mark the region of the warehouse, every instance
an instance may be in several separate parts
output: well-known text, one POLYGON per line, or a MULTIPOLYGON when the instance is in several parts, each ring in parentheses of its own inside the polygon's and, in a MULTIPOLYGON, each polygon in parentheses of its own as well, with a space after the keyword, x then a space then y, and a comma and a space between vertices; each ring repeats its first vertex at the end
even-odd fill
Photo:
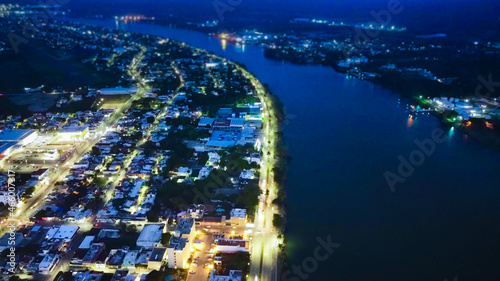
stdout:
POLYGON ((0 132, 0 157, 4 157, 9 155, 12 151, 19 147, 24 146, 32 142, 37 138, 38 134, 38 130, 28 129, 21 129, 17 130, 4 130, 0 132))
POLYGON ((88 128, 87 126, 76 126, 72 127, 66 127, 61 130, 58 134, 60 141, 81 141, 88 138, 89 137, 88 128))

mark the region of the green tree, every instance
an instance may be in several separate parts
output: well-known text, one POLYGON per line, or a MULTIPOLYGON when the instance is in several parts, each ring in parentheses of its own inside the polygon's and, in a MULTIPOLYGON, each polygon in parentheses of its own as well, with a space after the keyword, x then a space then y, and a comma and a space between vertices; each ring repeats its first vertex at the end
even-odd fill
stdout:
POLYGON ((161 244, 164 246, 167 246, 169 243, 171 236, 171 234, 169 233, 163 233, 162 236, 161 240, 161 244))
POLYGON ((24 197, 29 197, 34 193, 35 189, 35 187, 33 186, 31 186, 27 188, 26 189, 24 193, 24 197))
POLYGON ((282 216, 278 214, 274 214, 273 219, 273 226, 279 229, 283 227, 284 227, 285 221, 285 220, 282 216))
POLYGON ((165 274, 159 271, 155 270, 152 270, 146 277, 146 281, 163 281, 165 276, 165 274))

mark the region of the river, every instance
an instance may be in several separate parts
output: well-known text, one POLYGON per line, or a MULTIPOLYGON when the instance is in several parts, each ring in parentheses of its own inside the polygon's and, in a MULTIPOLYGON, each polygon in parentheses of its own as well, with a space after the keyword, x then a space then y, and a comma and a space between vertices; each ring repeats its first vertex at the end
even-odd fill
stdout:
MULTIPOLYGON (((396 94, 370 82, 347 77, 327 67, 312 65, 297 65, 270 60, 264 57, 262 49, 256 46, 236 46, 198 32, 146 24, 126 24, 125 29, 179 40, 245 64, 263 83, 267 83, 284 104, 287 116, 284 126, 284 136, 291 157, 286 188, 287 198, 287 251, 289 265, 302 266, 318 245, 317 238, 329 239, 341 245, 324 261, 320 261, 305 275, 294 280, 378 280, 382 281, 421 280, 499 280, 500 276, 500 184, 499 154, 475 142, 457 130, 448 130, 432 115, 419 115, 414 119, 408 119, 407 102, 396 94), (435 144, 435 150, 401 183, 396 184, 393 193, 389 187, 384 176, 386 170, 396 174, 401 156, 405 159, 418 148, 414 141, 430 139, 435 128, 444 130, 447 137, 445 142, 435 144)), ((115 21, 85 21, 115 27, 115 21)))

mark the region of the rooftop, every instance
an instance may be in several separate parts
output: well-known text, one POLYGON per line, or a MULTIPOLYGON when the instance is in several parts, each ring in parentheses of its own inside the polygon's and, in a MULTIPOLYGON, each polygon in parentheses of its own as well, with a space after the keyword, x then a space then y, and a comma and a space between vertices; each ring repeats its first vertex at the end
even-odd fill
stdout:
POLYGON ((216 275, 215 276, 216 271, 217 270, 213 269, 210 275, 209 281, 241 281, 242 279, 242 271, 240 270, 230 270, 230 271, 228 276, 216 275))
POLYGON ((163 260, 165 256, 165 251, 166 253, 167 248, 161 247, 156 247, 158 248, 154 248, 151 254, 149 261, 155 261, 159 262, 163 260))
POLYGON ((155 243, 160 241, 163 232, 164 224, 148 224, 146 225, 145 225, 139 236, 137 240, 137 243, 146 243, 150 242, 155 243))
POLYGON ((218 239, 217 244, 217 245, 222 246, 232 246, 243 247, 243 249, 246 245, 246 241, 245 240, 241 240, 223 239, 218 239))
POLYGON ((241 209, 235 208, 237 209, 232 209, 230 214, 232 218, 233 217, 244 218, 246 217, 246 213, 247 213, 246 209, 241 209))
POLYGON ((79 249, 88 249, 92 246, 91 245, 95 238, 95 236, 86 236, 79 246, 79 249))
POLYGON ((78 226, 68 225, 62 225, 57 232, 53 237, 55 239, 71 239, 75 234, 78 230, 79 228, 78 226))
POLYGON ((182 218, 184 219, 180 219, 178 224, 176 228, 176 234, 177 232, 179 236, 182 236, 184 234, 190 234, 194 224, 194 219, 190 218, 182 218))
POLYGON ((37 130, 31 129, 20 129, 16 130, 4 130, 0 132, 0 141, 3 142, 17 142, 22 140, 28 137, 32 134, 37 132, 37 130))
POLYGON ((170 244, 169 244, 168 248, 174 248, 174 250, 182 251, 186 245, 188 241, 188 239, 174 236, 172 236, 170 240, 170 244))

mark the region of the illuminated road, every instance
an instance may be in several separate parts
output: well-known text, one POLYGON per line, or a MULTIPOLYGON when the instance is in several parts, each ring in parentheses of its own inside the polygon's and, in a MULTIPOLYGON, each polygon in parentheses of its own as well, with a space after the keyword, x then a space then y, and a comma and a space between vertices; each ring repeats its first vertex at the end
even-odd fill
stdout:
POLYGON ((276 139, 278 127, 277 121, 271 101, 267 92, 260 82, 251 74, 243 68, 236 66, 243 74, 248 79, 252 82, 256 90, 258 96, 262 103, 263 121, 262 161, 260 175, 260 186, 262 193, 259 199, 259 205, 256 211, 255 218, 255 233, 252 241, 251 258, 251 265, 249 275, 249 280, 254 281, 273 281, 277 280, 277 247, 277 238, 278 234, 273 225, 274 208, 271 203, 277 196, 277 188, 274 181, 273 169, 276 163, 275 155, 276 143, 276 139))
MULTIPOLYGON (((42 201, 51 193, 53 188, 56 183, 63 180, 70 170, 72 165, 81 159, 81 157, 90 151, 93 146, 99 142, 101 138, 105 133, 106 129, 116 124, 123 116, 124 112, 127 112, 133 102, 143 97, 144 95, 149 89, 142 79, 137 82, 140 86, 135 94, 133 95, 107 119, 96 129, 96 135, 92 138, 80 144, 70 158, 63 163, 51 168, 47 179, 47 183, 36 187, 36 190, 32 198, 27 199, 25 203, 18 207, 15 216, 10 218, 21 222, 28 221, 30 217, 36 213, 46 203, 42 201)), ((139 73, 136 69, 144 57, 146 50, 144 46, 141 52, 133 59, 128 72, 134 80, 140 77, 139 73)))
MULTIPOLYGON (((166 102, 166 104, 156 116, 154 121, 152 125, 144 132, 143 137, 137 144, 136 147, 139 147, 144 144, 151 135, 152 132, 156 131, 159 124, 159 119, 165 115, 169 107, 178 95, 179 91, 186 84, 180 72, 173 62, 172 62, 171 66, 179 77, 180 84, 177 88, 174 96, 166 102)), ((124 164, 124 167, 120 170, 119 174, 115 176, 113 182, 109 186, 104 197, 105 203, 112 199, 114 191, 117 185, 122 181, 126 174, 126 172, 134 157, 138 154, 138 150, 136 149, 128 156, 124 164)), ((143 89, 144 93, 145 92, 149 91, 149 86, 142 84, 138 84, 138 89, 143 89)), ((139 76, 139 74, 135 74, 139 81, 144 81, 142 77, 139 76)))

